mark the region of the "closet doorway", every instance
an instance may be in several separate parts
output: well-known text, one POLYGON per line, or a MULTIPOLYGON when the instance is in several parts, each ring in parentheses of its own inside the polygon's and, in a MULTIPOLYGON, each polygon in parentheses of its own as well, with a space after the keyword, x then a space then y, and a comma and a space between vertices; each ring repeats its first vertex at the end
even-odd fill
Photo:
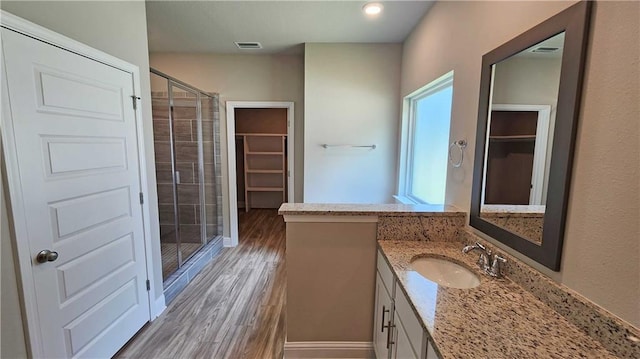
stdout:
POLYGON ((230 227, 230 239, 225 246, 236 246, 238 242, 238 210, 248 212, 252 210, 268 208, 277 209, 283 202, 294 202, 294 102, 246 102, 226 101, 229 185, 230 227))
POLYGON ((482 204, 539 205, 546 203, 546 192, 545 173, 548 173, 547 153, 553 144, 548 143, 549 138, 551 105, 492 104, 487 143, 487 155, 485 167, 485 184, 482 204))

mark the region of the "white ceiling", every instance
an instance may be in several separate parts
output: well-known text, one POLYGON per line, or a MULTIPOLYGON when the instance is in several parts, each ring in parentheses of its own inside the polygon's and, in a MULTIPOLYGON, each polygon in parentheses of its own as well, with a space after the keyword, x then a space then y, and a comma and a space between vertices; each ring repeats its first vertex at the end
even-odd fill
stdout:
POLYGON ((565 35, 564 31, 548 39, 534 45, 513 56, 515 57, 538 58, 548 58, 561 59, 563 54, 565 35), (536 52, 532 51, 541 47, 559 48, 554 52, 547 53, 543 52, 536 52))
POLYGON ((418 0, 410 1, 380 1, 384 6, 384 12, 375 19, 366 17, 361 10, 366 1, 343 0, 303 1, 146 1, 148 29, 149 51, 154 52, 246 53, 260 54, 286 52, 295 53, 302 51, 300 44, 308 42, 355 43, 397 43, 403 41, 431 6, 433 1, 418 0), (233 41, 245 42, 254 41, 260 42, 264 48, 260 50, 238 50, 233 41))

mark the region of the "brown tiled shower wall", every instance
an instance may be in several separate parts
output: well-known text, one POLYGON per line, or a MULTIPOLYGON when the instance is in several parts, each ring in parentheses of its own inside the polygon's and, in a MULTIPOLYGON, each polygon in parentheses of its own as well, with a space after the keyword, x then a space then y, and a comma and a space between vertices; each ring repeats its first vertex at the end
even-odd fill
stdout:
MULTIPOLYGON (((173 130, 175 145, 176 171, 180 172, 180 182, 178 186, 178 195, 179 217, 182 242, 201 243, 201 207, 199 189, 200 182, 198 156, 198 126, 196 108, 196 98, 186 92, 174 92, 173 130)), ((220 133, 218 98, 217 94, 211 99, 202 95, 202 123, 204 175, 205 191, 204 195, 207 229, 207 240, 222 233, 220 133)), ((168 96, 166 92, 153 92, 153 122, 160 228, 162 242, 175 242, 175 226, 173 196, 173 187, 171 171, 171 151, 168 96)))

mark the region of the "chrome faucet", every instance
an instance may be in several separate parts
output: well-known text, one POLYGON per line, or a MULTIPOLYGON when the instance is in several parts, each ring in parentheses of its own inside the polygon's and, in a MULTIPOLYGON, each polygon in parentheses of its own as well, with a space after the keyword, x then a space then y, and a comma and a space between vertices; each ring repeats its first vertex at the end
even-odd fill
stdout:
POLYGON ((493 277, 499 278, 502 277, 501 264, 506 263, 506 259, 496 254, 491 258, 492 254, 491 250, 487 248, 478 242, 476 242, 475 245, 468 245, 463 248, 462 251, 465 254, 475 250, 479 251, 480 255, 478 261, 478 266, 487 274, 493 277))
POLYGON ((490 258, 492 253, 490 249, 488 249, 484 246, 478 242, 476 242, 475 245, 468 245, 463 248, 462 252, 465 254, 475 250, 481 252, 478 261, 478 266, 486 272, 491 268, 491 260, 490 258))

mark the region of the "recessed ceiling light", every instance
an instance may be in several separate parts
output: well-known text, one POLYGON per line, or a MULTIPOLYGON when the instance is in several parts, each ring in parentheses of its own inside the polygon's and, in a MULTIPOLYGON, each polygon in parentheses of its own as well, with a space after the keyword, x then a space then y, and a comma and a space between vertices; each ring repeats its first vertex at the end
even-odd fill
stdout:
POLYGON ((384 6, 380 3, 368 3, 363 6, 363 10, 367 16, 375 16, 379 15, 382 11, 384 6))

